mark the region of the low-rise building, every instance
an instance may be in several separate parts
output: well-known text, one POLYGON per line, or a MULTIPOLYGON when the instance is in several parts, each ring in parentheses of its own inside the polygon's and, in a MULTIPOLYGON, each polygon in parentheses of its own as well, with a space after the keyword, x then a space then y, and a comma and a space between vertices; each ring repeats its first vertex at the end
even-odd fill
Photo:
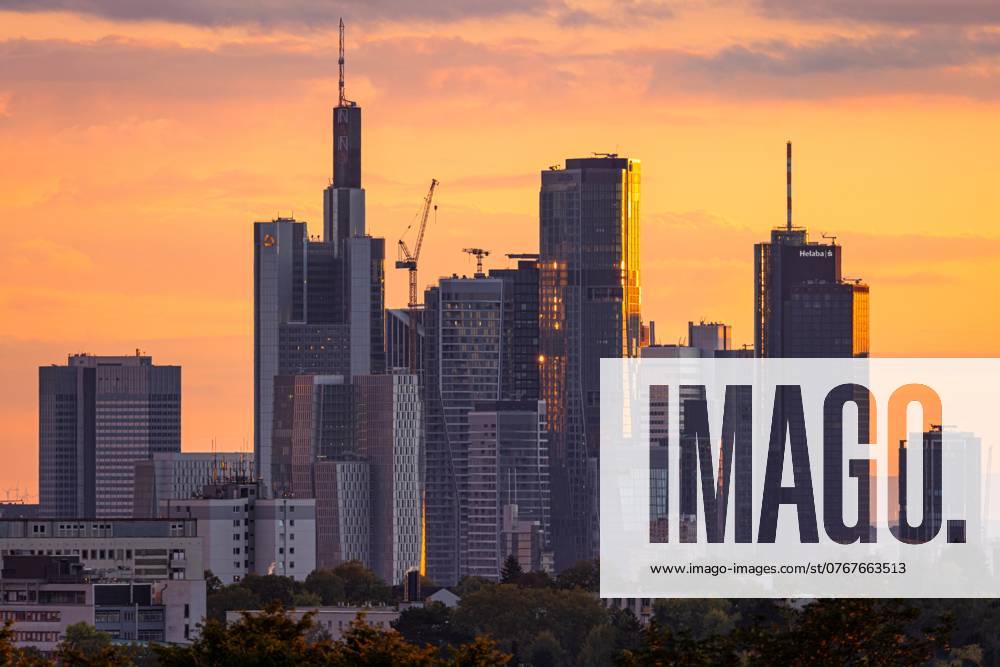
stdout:
MULTIPOLYGON (((356 606, 327 606, 323 607, 297 607, 287 611, 288 615, 295 621, 299 621, 307 613, 313 612, 313 621, 318 629, 328 635, 331 640, 338 641, 360 615, 363 615, 365 622, 375 628, 388 631, 393 628, 391 624, 399 618, 401 612, 398 608, 387 606, 361 607, 356 606)), ((238 621, 244 613, 252 615, 262 613, 258 610, 243 611, 226 611, 226 624, 238 621)))
POLYGON ((119 641, 134 642, 186 643, 196 636, 197 625, 204 615, 205 581, 179 580, 138 583, 134 581, 112 580, 85 569, 77 556, 7 555, 0 576, 0 622, 13 621, 13 641, 19 648, 34 647, 44 654, 51 654, 65 638, 67 627, 83 621, 119 641))

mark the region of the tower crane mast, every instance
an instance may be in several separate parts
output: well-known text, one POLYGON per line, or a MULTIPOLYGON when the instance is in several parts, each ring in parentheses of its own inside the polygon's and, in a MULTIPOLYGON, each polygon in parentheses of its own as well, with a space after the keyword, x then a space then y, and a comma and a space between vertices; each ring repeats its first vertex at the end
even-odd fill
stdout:
MULTIPOLYGON (((410 372, 416 373, 418 369, 417 358, 417 314, 419 307, 417 289, 417 269, 429 215, 433 201, 433 196, 438 183, 437 179, 432 179, 430 186, 424 200, 419 217, 417 236, 412 252, 402 237, 398 242, 398 256, 395 265, 396 269, 406 269, 408 273, 408 312, 410 320, 408 328, 408 351, 410 372)), ((404 232, 403 237, 413 227, 413 221, 404 232)))

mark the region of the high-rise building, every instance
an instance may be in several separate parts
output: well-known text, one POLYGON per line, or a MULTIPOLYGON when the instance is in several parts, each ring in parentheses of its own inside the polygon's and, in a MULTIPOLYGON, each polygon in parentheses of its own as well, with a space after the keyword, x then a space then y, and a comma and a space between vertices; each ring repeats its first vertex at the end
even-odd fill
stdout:
POLYGON ((504 281, 497 278, 446 278, 425 292, 424 338, 426 441, 426 571, 428 576, 441 585, 455 585, 461 574, 467 524, 469 423, 469 413, 477 402, 501 399, 501 365, 503 341, 504 281))
MULTIPOLYGON (((470 441, 468 459, 468 484, 469 488, 467 540, 465 544, 466 564, 463 574, 498 581, 501 567, 506 557, 529 545, 525 544, 515 547, 504 542, 505 516, 513 506, 517 518, 509 520, 507 530, 523 529, 524 521, 536 525, 527 534, 536 537, 539 553, 546 548, 550 521, 549 466, 544 402, 536 400, 479 402, 469 414, 470 441)), ((529 568, 539 564, 532 558, 526 558, 529 568)), ((515 536, 508 539, 516 542, 520 537, 515 536)))
POLYGON ((531 400, 539 398, 539 275, 537 257, 519 260, 516 269, 492 269, 489 273, 490 277, 505 280, 503 321, 505 341, 501 366, 502 384, 505 388, 505 397, 510 399, 531 400))
POLYGON ((638 356, 641 340, 639 266, 640 161, 611 155, 599 157, 567 160, 564 169, 553 168, 541 173, 540 210, 540 326, 541 398, 546 401, 552 476, 552 516, 556 566, 559 570, 597 554, 597 465, 599 453, 600 359, 638 356))
POLYGON ((97 356, 81 354, 70 356, 66 366, 44 366, 39 368, 39 480, 40 514, 46 517, 131 517, 133 510, 134 463, 155 454, 180 451, 181 372, 180 366, 154 366, 151 356, 97 356))
POLYGON ((360 375, 354 378, 355 390, 356 428, 358 451, 368 462, 370 471, 371 567, 384 580, 393 584, 402 583, 408 569, 421 566, 423 489, 423 413, 418 376, 405 374, 360 375))
POLYGON ((259 472, 271 493, 274 404, 274 378, 278 375, 342 375, 384 372, 384 240, 367 237, 349 237, 338 244, 307 240, 306 224, 288 218, 255 224, 255 453, 259 472), (337 246, 342 250, 342 257, 334 253, 337 246))
POLYGON ((869 353, 868 314, 868 287, 859 281, 844 281, 841 269, 842 247, 833 240, 821 243, 809 240, 807 229, 792 225, 791 168, 791 142, 787 146, 787 220, 784 226, 772 229, 770 241, 755 244, 755 351, 759 357, 865 357, 869 353))
MULTIPOLYGON (((340 99, 333 111, 333 178, 324 192, 323 241, 308 239, 305 223, 283 218, 255 224, 254 298, 255 336, 255 457, 267 494, 273 493, 274 378, 278 375, 362 375, 385 372, 384 269, 384 240, 365 235, 365 193, 361 185, 361 108, 344 94, 343 32, 341 44, 340 99)), ((319 437, 315 455, 331 455, 319 437)))
POLYGON ((384 239, 365 236, 354 236, 345 241, 346 254, 345 283, 349 308, 347 315, 350 331, 350 372, 351 376, 385 373, 384 274, 384 239))

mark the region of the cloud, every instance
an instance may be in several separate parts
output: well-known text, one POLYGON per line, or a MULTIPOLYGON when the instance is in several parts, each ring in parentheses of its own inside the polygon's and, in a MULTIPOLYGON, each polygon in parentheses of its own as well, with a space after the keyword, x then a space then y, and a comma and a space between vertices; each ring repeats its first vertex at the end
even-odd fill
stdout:
POLYGON ((436 0, 430 3, 419 0, 248 0, 161 0, 153 1, 131 0, 0 0, 0 9, 23 12, 66 11, 120 21, 161 21, 215 27, 242 25, 254 25, 267 28, 280 26, 311 27, 326 27, 335 25, 339 19, 369 21, 417 19, 447 21, 473 17, 489 17, 518 13, 535 13, 546 9, 546 3, 535 0, 436 0))
POLYGON ((1000 23, 1000 3, 994 0, 767 0, 756 0, 756 8, 767 17, 815 21, 845 21, 897 25, 979 25, 1000 23))
POLYGON ((800 42, 783 39, 736 43, 705 53, 658 50, 634 56, 633 63, 647 62, 653 69, 648 89, 654 94, 671 95, 677 91, 704 92, 720 97, 748 99, 818 99, 904 95, 951 96, 991 100, 1000 97, 1000 31, 952 28, 939 28, 906 32, 884 31, 857 38, 838 36, 800 42))
POLYGON ((690 63, 693 67, 725 75, 748 72, 788 76, 896 69, 919 69, 963 65, 986 59, 995 59, 1000 53, 1000 33, 946 30, 942 31, 926 31, 904 36, 882 33, 869 37, 855 39, 839 37, 801 44, 777 40, 753 44, 730 46, 702 59, 692 59, 690 63))

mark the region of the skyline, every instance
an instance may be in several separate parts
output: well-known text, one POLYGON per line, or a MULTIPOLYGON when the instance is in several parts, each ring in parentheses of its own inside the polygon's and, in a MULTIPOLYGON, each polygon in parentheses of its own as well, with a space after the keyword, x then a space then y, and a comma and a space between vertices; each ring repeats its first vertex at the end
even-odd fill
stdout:
MULTIPOLYGON (((789 98, 778 91, 739 100, 682 80, 675 98, 613 85, 631 122, 608 128, 614 112, 582 103, 611 99, 597 90, 580 90, 590 79, 561 61, 531 77, 538 61, 521 54, 506 77, 502 58, 491 61, 478 51, 545 52, 537 32, 518 47, 517 31, 560 19, 517 16, 431 21, 432 33, 462 33, 462 45, 475 52, 466 68, 443 63, 428 37, 417 52, 433 65, 420 81, 441 80, 421 96, 391 65, 408 64, 406 51, 379 64, 379 52, 418 39, 398 23, 353 21, 348 12, 347 93, 364 107, 369 231, 393 244, 418 210, 428 178, 441 179, 438 218, 430 222, 419 287, 454 272, 472 275, 475 261, 460 252, 470 244, 492 250, 487 267, 504 267, 503 252, 536 252, 539 174, 548 164, 611 149, 642 161, 645 181, 642 222, 643 319, 657 321, 658 342, 676 342, 688 320, 711 319, 732 323, 736 345, 753 340, 752 246, 785 220, 783 145, 789 137, 795 142, 795 221, 814 234, 834 233, 845 247, 845 276, 864 278, 872 287, 872 356, 990 356, 999 353, 990 335, 997 322, 995 277, 1000 238, 990 227, 1000 209, 1000 195, 986 191, 997 175, 996 100, 997 32, 987 29, 972 41, 994 45, 959 75, 961 53, 951 53, 937 96, 909 77, 897 77, 911 89, 854 96, 841 94, 789 98), (919 302, 936 304, 939 322, 912 310, 919 302), (907 257, 886 257, 885 242, 907 257), (511 150, 511 133, 528 138, 511 150), (458 103, 464 115, 446 116, 458 103)), ((288 26, 217 27, 1 12, 0 50, 13 65, 0 74, 0 146, 16 159, 0 164, 0 210, 11 223, 0 259, 0 362, 5 380, 0 402, 9 459, 0 488, 37 485, 37 366, 64 362, 69 353, 122 354, 139 347, 162 362, 184 366, 184 451, 207 451, 214 435, 221 451, 252 447, 252 314, 249 243, 253 222, 291 213, 321 233, 321 191, 329 176, 329 110, 336 102, 335 17, 325 28, 294 34, 288 26), (276 99, 259 90, 301 67, 289 94, 276 99), (57 74, 66 57, 80 58, 71 75, 57 74), (162 69, 147 83, 140 67, 162 62, 162 69), (123 55, 139 55, 136 62, 112 63, 123 55), (247 64, 264 69, 238 76, 247 64)), ((743 37, 797 31, 815 44, 850 46, 842 23, 815 16, 790 28, 755 15, 743 37)), ((676 36, 706 20, 704 9, 651 21, 676 36)), ((387 306, 405 304, 405 272, 387 268, 387 306)), ((615 51, 586 58, 561 35, 551 39, 585 61, 614 70, 615 51)), ((913 31, 928 38, 918 19, 903 28, 874 19, 865 24, 874 34, 913 31)), ((831 74, 782 72, 772 76, 816 83, 831 74)), ((741 55, 733 44, 716 50, 717 65, 741 55)), ((859 48, 854 55, 892 60, 877 49, 859 48)), ((635 41, 649 49, 649 27, 635 41)), ((586 24, 568 33, 590 34, 586 24)), ((752 83, 745 71, 735 82, 752 83)))

